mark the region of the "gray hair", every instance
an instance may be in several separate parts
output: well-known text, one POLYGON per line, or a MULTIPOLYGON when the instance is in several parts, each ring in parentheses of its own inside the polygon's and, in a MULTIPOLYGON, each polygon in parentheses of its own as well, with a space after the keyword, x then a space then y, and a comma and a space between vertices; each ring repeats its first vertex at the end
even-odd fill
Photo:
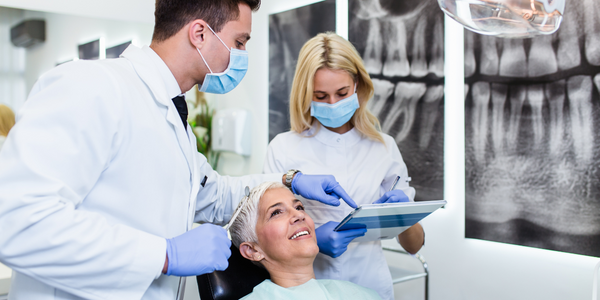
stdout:
POLYGON ((256 232, 256 227, 258 215, 258 205, 260 200, 267 190, 279 188, 288 188, 280 182, 265 182, 251 189, 249 196, 243 197, 236 210, 240 210, 239 214, 230 226, 229 229, 233 244, 239 248, 240 244, 244 242, 251 242, 258 243, 258 240, 256 232))

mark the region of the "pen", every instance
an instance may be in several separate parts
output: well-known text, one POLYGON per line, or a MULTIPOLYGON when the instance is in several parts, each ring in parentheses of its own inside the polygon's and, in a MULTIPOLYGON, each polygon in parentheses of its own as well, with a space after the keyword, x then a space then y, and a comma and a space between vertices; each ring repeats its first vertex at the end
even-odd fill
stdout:
POLYGON ((395 190, 394 189, 399 181, 400 177, 401 176, 397 176, 392 185, 389 191, 395 190))

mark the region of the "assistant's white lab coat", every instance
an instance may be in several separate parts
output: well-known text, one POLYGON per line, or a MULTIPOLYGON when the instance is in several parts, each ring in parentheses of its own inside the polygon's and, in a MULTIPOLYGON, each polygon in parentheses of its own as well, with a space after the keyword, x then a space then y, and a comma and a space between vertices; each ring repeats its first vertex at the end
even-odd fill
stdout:
MULTIPOLYGON (((244 185, 253 186, 265 180, 281 180, 281 174, 234 178, 219 176, 196 150, 196 140, 190 128, 186 131, 168 92, 177 83, 166 65, 151 49, 131 46, 123 53, 123 58, 100 61, 79 61, 59 66, 42 76, 36 84, 22 110, 0 154, 0 261, 15 270, 9 298, 17 300, 79 299, 175 299, 179 293, 180 277, 161 275, 166 253, 166 238, 177 236, 190 229, 193 221, 222 224, 227 222, 241 197, 244 185), (200 185, 206 175, 205 187, 200 185)), ((209 241, 198 240, 198 248, 209 241)))
MULTIPOLYGON (((397 175, 402 176, 395 188, 404 191, 412 201, 416 192, 408 183, 408 174, 406 166, 395 142, 389 135, 383 134, 385 145, 362 136, 355 128, 342 135, 328 130, 315 121, 312 128, 300 134, 291 131, 277 135, 270 143, 264 167, 264 173, 280 172, 294 168, 310 174, 332 174, 341 185, 358 205, 373 203, 389 189, 397 175), (312 136, 316 130, 316 135, 312 136)), ((372 242, 351 243, 345 253, 335 259, 319 253, 314 263, 316 279, 330 279, 345 280, 376 290, 383 299, 393 299, 393 288, 390 273, 379 241, 372 242)), ((316 228, 330 221, 340 221, 353 209, 343 202, 339 207, 333 207, 314 201, 303 201, 306 211, 314 219, 316 228)))

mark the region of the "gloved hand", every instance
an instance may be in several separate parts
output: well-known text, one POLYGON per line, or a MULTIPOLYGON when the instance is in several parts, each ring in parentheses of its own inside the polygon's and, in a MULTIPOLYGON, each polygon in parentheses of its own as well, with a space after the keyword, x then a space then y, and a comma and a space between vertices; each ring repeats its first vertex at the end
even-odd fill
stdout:
POLYGON ((222 271, 228 267, 228 259, 231 255, 231 243, 224 228, 210 224, 204 224, 176 237, 167 240, 167 247, 168 267, 166 275, 171 275, 184 277, 210 273, 216 270, 222 271))
POLYGON ((391 191, 387 192, 379 199, 372 203, 374 204, 383 203, 385 203, 409 202, 410 201, 408 197, 403 191, 399 190, 393 190, 391 191))
POLYGON ((353 229, 338 231, 334 231, 334 228, 340 223, 338 222, 330 221, 315 229, 317 240, 317 242, 320 252, 329 256, 335 258, 343 254, 347 249, 348 244, 357 237, 364 236, 367 230, 366 228, 353 229))
POLYGON ((329 205, 336 206, 340 205, 339 199, 342 198, 347 204, 353 208, 357 208, 356 204, 339 184, 332 175, 305 175, 299 172, 295 174, 291 185, 293 193, 300 195, 308 199, 312 199, 329 205))

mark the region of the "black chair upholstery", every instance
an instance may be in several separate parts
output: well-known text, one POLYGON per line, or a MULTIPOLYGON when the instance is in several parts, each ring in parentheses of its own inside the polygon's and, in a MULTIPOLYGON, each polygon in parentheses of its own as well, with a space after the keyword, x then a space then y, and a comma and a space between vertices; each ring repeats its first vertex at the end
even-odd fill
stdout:
POLYGON ((269 273, 264 269, 255 265, 250 261, 242 257, 237 247, 232 244, 231 249, 232 254, 229 260, 229 267, 224 271, 218 271, 208 274, 197 276, 197 281, 201 300, 236 300, 241 298, 252 292, 253 288, 266 279, 270 278, 269 273))

